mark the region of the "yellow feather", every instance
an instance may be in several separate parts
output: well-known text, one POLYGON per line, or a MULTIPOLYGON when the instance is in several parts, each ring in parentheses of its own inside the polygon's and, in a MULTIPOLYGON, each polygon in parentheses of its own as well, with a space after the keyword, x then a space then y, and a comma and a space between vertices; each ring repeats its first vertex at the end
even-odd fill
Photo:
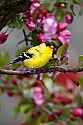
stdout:
POLYGON ((45 65, 52 57, 52 52, 53 52, 52 48, 51 48, 45 45, 47 44, 43 43, 38 46, 33 47, 28 50, 27 53, 33 54, 33 57, 30 59, 23 60, 25 61, 23 63, 25 67, 30 68, 39 68, 45 65))

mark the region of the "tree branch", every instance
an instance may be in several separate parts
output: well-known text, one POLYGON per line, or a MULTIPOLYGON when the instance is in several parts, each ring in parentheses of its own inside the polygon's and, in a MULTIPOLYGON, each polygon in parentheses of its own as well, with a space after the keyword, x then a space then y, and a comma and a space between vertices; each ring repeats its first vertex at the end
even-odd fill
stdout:
POLYGON ((83 72, 83 67, 78 67, 74 68, 70 67, 72 68, 65 68, 57 66, 53 68, 47 68, 33 69, 26 69, 26 71, 20 71, 16 70, 18 71, 12 70, 10 70, 0 69, 0 74, 14 75, 30 75, 42 73, 49 73, 58 71, 59 72, 65 72, 63 73, 68 72, 75 72, 73 73, 79 72, 83 72))
POLYGON ((27 36, 25 30, 26 29, 23 29, 23 33, 26 45, 28 48, 28 41, 27 36))

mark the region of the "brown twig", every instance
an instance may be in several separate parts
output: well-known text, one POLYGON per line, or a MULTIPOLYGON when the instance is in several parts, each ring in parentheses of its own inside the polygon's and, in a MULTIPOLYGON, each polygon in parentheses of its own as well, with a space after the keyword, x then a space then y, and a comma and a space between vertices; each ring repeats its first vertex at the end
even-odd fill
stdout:
POLYGON ((68 72, 75 72, 73 73, 79 72, 83 72, 83 67, 78 67, 74 68, 70 67, 72 68, 66 68, 57 66, 53 68, 46 68, 32 69, 26 69, 26 71, 20 71, 16 70, 18 71, 12 70, 0 69, 0 74, 14 75, 30 75, 42 73, 46 73, 57 72, 55 71, 60 72, 65 72, 63 73, 68 72))
POLYGON ((25 42, 27 47, 28 47, 28 41, 27 36, 25 30, 26 29, 23 29, 23 33, 25 42))

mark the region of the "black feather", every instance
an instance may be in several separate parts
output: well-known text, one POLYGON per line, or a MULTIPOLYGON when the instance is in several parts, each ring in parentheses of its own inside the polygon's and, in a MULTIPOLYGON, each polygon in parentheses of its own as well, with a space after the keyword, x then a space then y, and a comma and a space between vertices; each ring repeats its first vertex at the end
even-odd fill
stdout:
POLYGON ((24 60, 32 58, 32 55, 34 54, 28 54, 30 53, 23 52, 20 56, 11 61, 9 64, 14 64, 19 62, 23 62, 24 60))

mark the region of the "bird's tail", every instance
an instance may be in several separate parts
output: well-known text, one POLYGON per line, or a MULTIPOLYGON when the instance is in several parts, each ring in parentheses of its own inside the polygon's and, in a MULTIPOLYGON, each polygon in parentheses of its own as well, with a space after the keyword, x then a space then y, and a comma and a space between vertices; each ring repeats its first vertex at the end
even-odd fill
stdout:
POLYGON ((20 62, 22 62, 22 57, 20 56, 10 61, 9 64, 14 64, 20 62))
POLYGON ((31 54, 23 52, 21 55, 11 61, 9 64, 14 64, 19 62, 23 62, 24 60, 32 58, 33 54, 31 54))

